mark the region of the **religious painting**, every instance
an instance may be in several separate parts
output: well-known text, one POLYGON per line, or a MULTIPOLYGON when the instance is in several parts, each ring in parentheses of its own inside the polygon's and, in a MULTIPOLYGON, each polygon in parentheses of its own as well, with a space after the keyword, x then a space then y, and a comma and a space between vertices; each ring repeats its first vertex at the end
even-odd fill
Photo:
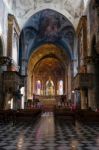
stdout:
POLYGON ((54 85, 53 81, 49 79, 46 83, 46 95, 51 96, 51 95, 55 95, 54 85))

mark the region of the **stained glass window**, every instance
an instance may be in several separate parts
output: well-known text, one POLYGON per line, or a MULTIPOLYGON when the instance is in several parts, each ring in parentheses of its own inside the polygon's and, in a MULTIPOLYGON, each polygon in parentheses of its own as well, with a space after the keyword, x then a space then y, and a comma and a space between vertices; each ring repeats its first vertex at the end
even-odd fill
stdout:
POLYGON ((60 95, 63 95, 63 80, 60 80, 58 83, 58 93, 56 94, 60 95))
POLYGON ((41 81, 39 79, 36 84, 36 94, 39 95, 41 94, 41 81))

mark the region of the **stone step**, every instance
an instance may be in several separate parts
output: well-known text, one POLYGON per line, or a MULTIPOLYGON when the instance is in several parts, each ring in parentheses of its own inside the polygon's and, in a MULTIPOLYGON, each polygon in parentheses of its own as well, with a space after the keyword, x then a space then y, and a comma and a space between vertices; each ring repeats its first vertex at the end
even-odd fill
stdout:
POLYGON ((50 105, 48 106, 55 105, 56 104, 56 100, 54 99, 43 99, 45 100, 40 100, 40 102, 44 105, 50 105))

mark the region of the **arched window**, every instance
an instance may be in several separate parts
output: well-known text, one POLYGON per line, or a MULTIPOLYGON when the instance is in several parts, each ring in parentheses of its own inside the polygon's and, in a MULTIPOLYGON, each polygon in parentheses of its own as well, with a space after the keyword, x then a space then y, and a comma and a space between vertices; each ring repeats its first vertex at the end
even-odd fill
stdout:
POLYGON ((41 94, 41 81, 39 79, 36 83, 36 94, 39 95, 41 94))
POLYGON ((25 87, 22 87, 21 90, 22 97, 21 100, 21 109, 24 109, 25 97, 25 87))
POLYGON ((59 95, 63 95, 63 80, 60 80, 58 83, 58 90, 57 94, 59 95))
POLYGON ((54 85, 54 84, 52 80, 48 80, 46 83, 46 95, 54 95, 55 94, 54 85))

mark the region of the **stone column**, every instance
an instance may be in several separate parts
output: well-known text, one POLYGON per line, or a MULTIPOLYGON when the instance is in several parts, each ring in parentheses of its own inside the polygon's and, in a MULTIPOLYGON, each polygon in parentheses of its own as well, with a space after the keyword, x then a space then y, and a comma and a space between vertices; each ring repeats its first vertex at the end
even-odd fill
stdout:
POLYGON ((43 83, 44 83, 43 86, 43 95, 46 95, 46 80, 44 80, 43 83))
POLYGON ((31 76, 31 95, 33 95, 33 73, 31 76))
POLYGON ((42 92, 43 97, 44 95, 44 79, 42 77, 42 86, 41 88, 42 92))
POLYGON ((31 97, 31 76, 29 72, 27 80, 27 98, 30 99, 31 97))
POLYGON ((84 90, 80 90, 81 96, 81 109, 86 109, 86 103, 87 101, 85 95, 85 91, 84 90))
MULTIPOLYGON (((97 108, 96 107, 96 103, 95 94, 95 90, 94 86, 95 87, 94 83, 93 84, 93 86, 94 87, 88 89, 88 101, 89 107, 91 107, 93 109, 97 108)), ((87 65, 87 69, 88 73, 93 73, 93 74, 94 75, 94 64, 91 62, 87 65)), ((94 82, 94 77, 94 76, 93 76, 93 83, 94 82)))
POLYGON ((88 96, 88 98, 89 102, 88 100, 89 107, 90 107, 95 110, 96 109, 96 105, 95 94, 95 90, 93 89, 89 89, 88 96))
POLYGON ((96 49, 99 55, 99 4, 96 4, 97 17, 97 31, 96 36, 97 34, 96 39, 96 49))
POLYGON ((32 77, 33 75, 33 84, 32 82, 33 86, 33 93, 35 93, 35 74, 33 73, 32 77))
POLYGON ((64 83, 65 89, 65 93, 67 96, 67 78, 66 69, 65 71, 65 78, 64 76, 65 80, 64 83))
POLYGON ((57 79, 55 79, 54 83, 55 91, 55 95, 57 95, 57 79))

